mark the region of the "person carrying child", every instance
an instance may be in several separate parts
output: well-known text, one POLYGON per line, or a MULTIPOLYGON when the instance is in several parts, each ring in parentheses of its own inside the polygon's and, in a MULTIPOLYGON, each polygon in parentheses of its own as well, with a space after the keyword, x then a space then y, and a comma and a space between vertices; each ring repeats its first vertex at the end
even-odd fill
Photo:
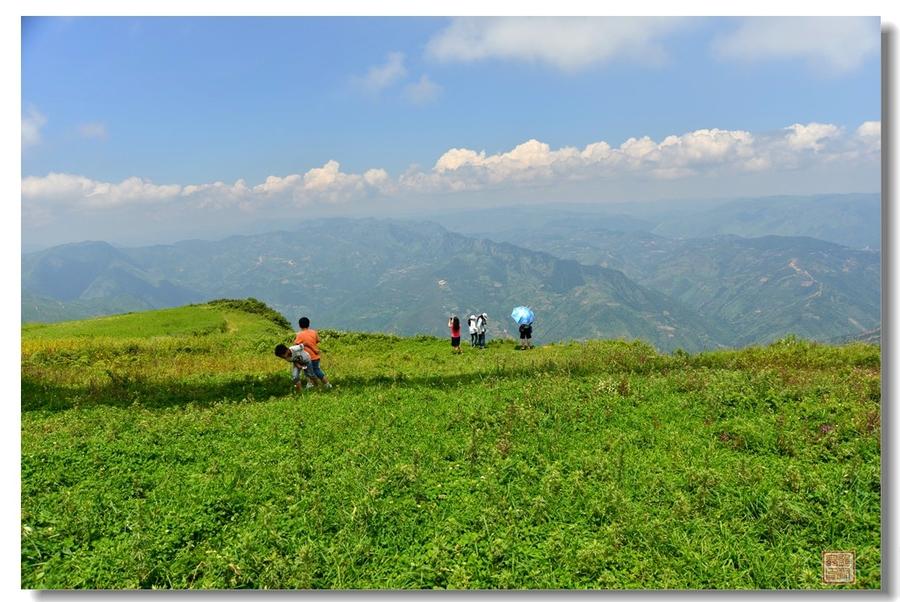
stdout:
POLYGON ((295 337, 295 344, 302 344, 310 357, 310 363, 306 370, 311 382, 307 384, 307 388, 312 388, 313 384, 322 385, 330 389, 332 386, 320 366, 320 360, 319 339, 317 331, 310 328, 310 322, 309 318, 304 316, 299 319, 298 324, 300 328, 295 337))

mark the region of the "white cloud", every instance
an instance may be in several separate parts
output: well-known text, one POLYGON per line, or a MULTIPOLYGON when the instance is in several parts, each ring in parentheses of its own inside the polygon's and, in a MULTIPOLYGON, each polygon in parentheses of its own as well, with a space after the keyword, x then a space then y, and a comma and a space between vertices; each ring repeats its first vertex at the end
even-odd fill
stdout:
POLYGON ((612 149, 608 143, 604 141, 597 142, 588 144, 581 153, 582 159, 589 162, 601 162, 611 157, 612 149))
POLYGON ((878 56, 880 49, 880 25, 878 17, 754 17, 743 19, 735 31, 717 36, 713 43, 713 50, 720 58, 749 62, 767 60, 798 59, 805 60, 821 71, 837 75, 846 73, 860 66, 864 60, 872 56, 878 56))
POLYGON ((300 206, 316 202, 339 203, 360 199, 390 191, 394 185, 384 169, 370 169, 361 174, 343 173, 337 161, 330 160, 320 167, 310 169, 306 173, 267 177, 263 183, 250 187, 242 178, 231 184, 220 182, 184 185, 157 185, 148 180, 132 176, 118 183, 97 181, 80 175, 52 173, 42 177, 30 176, 22 180, 23 205, 33 209, 38 205, 68 206, 75 209, 100 210, 126 206, 162 204, 176 202, 198 208, 222 208, 235 207, 244 211, 279 203, 300 206))
POLYGON ((22 199, 39 199, 64 203, 69 202, 79 206, 94 208, 105 208, 131 204, 144 204, 168 201, 182 193, 182 187, 178 185, 155 185, 151 181, 136 177, 130 177, 119 183, 113 183, 97 181, 78 175, 52 173, 44 177, 26 177, 22 183, 22 199))
POLYGON ((108 138, 108 132, 105 124, 98 122, 91 123, 85 123, 78 126, 78 132, 82 137, 90 139, 97 139, 104 140, 108 138))
POLYGON ((30 105, 26 114, 22 116, 21 123, 22 148, 38 145, 41 140, 41 130, 47 121, 46 117, 42 114, 34 107, 30 105))
POLYGON ((383 186, 389 182, 389 174, 383 169, 368 169, 363 175, 364 180, 369 186, 376 187, 383 186))
POLYGON ((243 179, 239 179, 234 184, 230 185, 217 181, 210 184, 188 185, 181 190, 180 196, 189 201, 194 200, 197 207, 202 209, 223 208, 234 206, 243 209, 253 209, 253 198, 252 191, 243 179))
POLYGON ((623 143, 618 151, 626 157, 640 162, 646 158, 652 158, 658 150, 657 144, 646 135, 640 139, 630 138, 623 143))
POLYGON ((824 124, 813 122, 805 125, 801 124, 794 124, 784 129, 791 132, 787 137, 787 144, 793 148, 800 150, 809 149, 817 152, 823 148, 823 140, 837 136, 840 132, 840 128, 832 124, 824 124))
POLYGON ((727 177, 808 169, 828 169, 834 165, 877 165, 880 155, 880 122, 866 122, 849 132, 834 124, 811 122, 757 134, 742 130, 704 129, 665 136, 659 142, 648 136, 631 137, 616 147, 603 140, 588 143, 582 148, 567 146, 556 148, 534 138, 497 153, 465 148, 450 148, 438 158, 430 169, 412 167, 395 179, 383 169, 372 168, 359 173, 343 172, 338 161, 330 160, 303 173, 269 177, 254 187, 239 179, 233 185, 220 182, 184 185, 158 185, 137 176, 115 183, 97 181, 78 175, 52 173, 43 177, 27 177, 22 180, 23 209, 31 216, 49 208, 89 209, 96 211, 123 206, 176 204, 185 208, 233 208, 244 211, 277 210, 382 198, 415 197, 420 194, 509 189, 521 190, 523 186, 555 186, 569 182, 595 181, 598 186, 616 182, 685 180, 697 177, 727 177))
MULTIPOLYGON (((308 171, 303 178, 304 188, 311 190, 321 190, 326 189, 336 184, 341 176, 339 163, 333 160, 329 160, 322 168, 315 168, 308 171)), ((345 178, 349 176, 344 175, 345 178)))
POLYGON ((541 63, 570 72, 619 59, 655 64, 665 59, 665 52, 661 44, 663 38, 690 23, 690 19, 663 17, 499 17, 491 18, 479 17, 475 18, 454 18, 448 27, 429 40, 425 51, 430 58, 450 62, 468 62, 487 59, 499 59, 541 63))
POLYGON ((881 145, 881 121, 866 121, 857 128, 856 133, 857 137, 861 140, 865 148, 872 151, 880 151, 881 145))
POLYGON ((754 138, 749 132, 740 130, 729 131, 714 128, 697 130, 680 136, 669 136, 660 144, 660 148, 663 153, 672 158, 673 162, 682 165, 690 164, 694 165, 711 164, 738 159, 750 158, 753 153, 754 138))
POLYGON ((441 86, 430 80, 427 75, 423 74, 417 82, 408 84, 405 88, 406 97, 414 104, 418 105, 422 105, 433 101, 437 98, 441 91, 441 86))
POLYGON ((321 167, 313 168, 302 175, 294 174, 285 177, 269 176, 264 183, 253 188, 253 192, 259 195, 288 197, 298 204, 303 204, 319 200, 334 203, 344 202, 376 194, 390 187, 390 178, 384 169, 369 169, 362 175, 342 172, 338 161, 330 160, 321 167))
MULTIPOLYGON (((485 184, 495 185, 509 182, 551 179, 574 166, 580 161, 580 151, 572 147, 564 147, 553 151, 549 145, 533 138, 506 152, 488 156, 484 151, 477 152, 470 149, 450 149, 439 158, 433 168, 433 174, 438 177, 424 182, 430 187, 446 184, 452 190, 472 189, 485 184)), ((413 183, 412 177, 408 182, 413 183)))
POLYGON ((96 182, 85 177, 67 174, 51 173, 44 177, 29 176, 22 180, 22 194, 24 198, 44 198, 53 199, 71 196, 87 196, 94 190, 96 182))
POLYGON ((876 137, 880 139, 881 135, 881 121, 866 121, 858 127, 856 131, 859 136, 867 138, 876 137))
POLYGON ((356 83, 365 91, 372 94, 376 94, 405 77, 407 73, 404 63, 405 59, 405 55, 400 52, 392 52, 388 54, 385 64, 371 67, 365 76, 355 78, 356 83))
POLYGON ((302 186, 302 175, 293 174, 285 177, 268 176, 263 184, 254 187, 253 191, 257 193, 274 194, 278 194, 297 187, 302 186))
POLYGON ((479 153, 472 150, 452 148, 443 154, 435 163, 434 170, 440 173, 450 170, 454 170, 465 165, 480 165, 484 164, 485 154, 484 150, 479 153))
POLYGON ((658 143, 648 137, 630 138, 614 149, 605 140, 588 144, 582 149, 567 146, 553 151, 548 144, 532 139, 517 146, 510 151, 493 155, 468 149, 453 148, 440 157, 432 169, 435 174, 448 176, 463 170, 470 180, 492 183, 523 181, 538 179, 582 179, 591 175, 613 177, 629 173, 643 173, 652 177, 670 178, 687 176, 699 169, 707 169, 722 165, 743 169, 751 168, 746 163, 754 158, 754 138, 749 132, 714 129, 703 129, 677 136, 673 135, 658 143))

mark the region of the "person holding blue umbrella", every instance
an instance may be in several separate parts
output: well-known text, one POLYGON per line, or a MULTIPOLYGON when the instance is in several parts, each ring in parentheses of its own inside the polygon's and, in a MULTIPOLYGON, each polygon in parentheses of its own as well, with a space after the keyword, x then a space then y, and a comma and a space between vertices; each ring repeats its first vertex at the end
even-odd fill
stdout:
POLYGON ((511 316, 519 326, 520 340, 520 349, 532 348, 531 337, 532 339, 532 327, 534 319, 534 314, 532 310, 526 306, 519 306, 513 309, 511 316))

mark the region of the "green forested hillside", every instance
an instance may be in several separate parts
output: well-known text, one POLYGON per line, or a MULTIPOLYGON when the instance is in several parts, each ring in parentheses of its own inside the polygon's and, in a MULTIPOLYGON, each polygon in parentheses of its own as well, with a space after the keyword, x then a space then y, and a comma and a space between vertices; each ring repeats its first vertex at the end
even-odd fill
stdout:
POLYGON ((452 355, 446 339, 322 331, 322 364, 335 389, 293 393, 286 363, 271 354, 275 343, 291 340, 292 333, 258 303, 220 303, 22 329, 22 460, 21 571, 23 588, 803 588, 832 588, 821 581, 821 551, 855 550, 858 588, 880 588, 880 350, 864 343, 830 347, 789 337, 770 346, 706 353, 661 355, 645 343, 599 340, 516 350, 512 342, 492 340, 486 349, 452 355))
MULTIPOLYGON (((516 325, 507 317, 514 306, 528 304, 537 313, 536 335, 543 341, 597 338, 642 338, 665 350, 713 348, 726 342, 719 325, 664 294, 636 284, 620 272, 597 266, 588 266, 508 244, 463 237, 432 223, 336 219, 315 221, 290 232, 234 237, 217 242, 191 241, 170 245, 114 250, 148 278, 147 288, 160 290, 149 282, 170 283, 190 301, 223 297, 258 297, 294 321, 302 314, 316 314, 320 323, 347 330, 442 335, 448 316, 487 312, 491 337, 515 336, 516 325)), ((81 270, 80 263, 69 264, 70 250, 24 257, 25 274, 45 274, 49 262, 81 270)), ((98 269, 92 264, 91 272, 76 281, 92 289, 91 274, 98 269)), ((32 291, 32 280, 23 275, 23 291, 32 291)), ((23 302, 23 316, 40 316, 23 302)), ((185 303, 180 297, 169 305, 185 303)), ((148 309, 146 303, 131 309, 148 309)), ((75 301, 87 303, 80 295, 75 301)))
POLYGON ((640 338, 667 352, 679 348, 691 351, 769 343, 791 333, 825 342, 848 338, 880 327, 880 255, 806 237, 762 236, 747 238, 732 235, 677 239, 641 231, 654 223, 616 215, 562 213, 540 223, 543 212, 523 211, 517 229, 497 220, 496 210, 475 226, 483 229, 496 222, 498 230, 484 233, 491 240, 452 233, 435 223, 365 219, 316 220, 283 232, 135 248, 114 248, 104 242, 66 245, 23 256, 22 313, 23 322, 61 320, 181 305, 221 297, 259 297, 293 321, 301 314, 314 314, 331 327, 359 331, 441 335, 448 314, 488 313, 490 337, 514 336, 515 325, 506 318, 512 306, 528 304, 537 312, 536 334, 545 342, 599 338, 640 338))
POLYGON ((61 245, 44 251, 22 255, 22 322, 75 319, 92 316, 176 306, 206 298, 188 285, 176 284, 135 264, 126 253, 104 242, 89 241, 80 243, 61 245))
POLYGON ((881 261, 878 252, 855 250, 813 238, 772 236, 745 238, 731 235, 691 239, 673 239, 648 233, 608 231, 588 224, 557 222, 535 231, 520 232, 515 237, 519 244, 561 257, 620 270, 629 278, 651 290, 658 291, 717 323, 720 328, 719 338, 734 346, 767 343, 791 333, 817 340, 848 339, 881 326, 881 261))

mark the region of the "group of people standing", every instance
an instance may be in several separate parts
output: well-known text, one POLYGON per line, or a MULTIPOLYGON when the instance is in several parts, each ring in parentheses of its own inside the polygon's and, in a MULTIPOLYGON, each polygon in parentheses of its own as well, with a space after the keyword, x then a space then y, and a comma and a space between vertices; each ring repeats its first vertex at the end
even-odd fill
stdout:
POLYGON ((477 316, 473 314, 467 319, 471 341, 471 346, 483 348, 485 347, 485 343, 487 319, 487 313, 482 313, 477 316))
MULTIPOLYGON (((476 314, 470 315, 467 321, 470 335, 470 343, 472 347, 485 348, 485 343, 487 320, 487 313, 476 314)), ((451 345, 455 353, 461 353, 460 343, 461 341, 461 323, 459 317, 455 316, 451 316, 448 322, 448 326, 451 336, 451 345)))

